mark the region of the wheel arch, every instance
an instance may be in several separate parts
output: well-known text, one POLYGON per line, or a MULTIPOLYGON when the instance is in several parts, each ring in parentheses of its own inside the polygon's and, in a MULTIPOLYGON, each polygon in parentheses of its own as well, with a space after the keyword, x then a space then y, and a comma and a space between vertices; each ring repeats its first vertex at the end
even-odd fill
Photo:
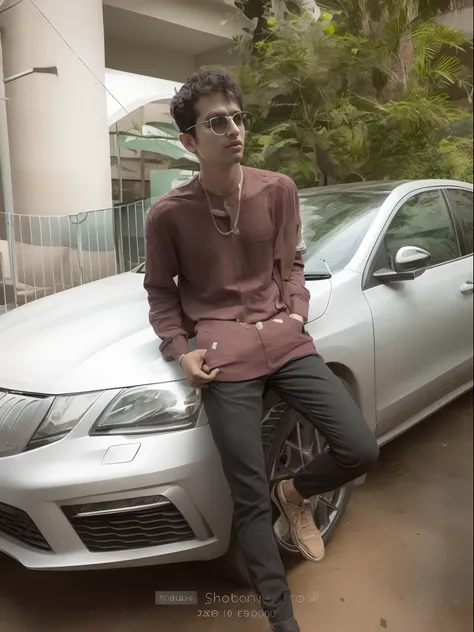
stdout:
MULTIPOLYGON (((352 370, 343 363, 335 362, 328 362, 327 365, 335 375, 345 381, 349 386, 352 392, 351 393, 359 406, 361 402, 360 397, 360 391, 359 384, 352 370)), ((272 408, 279 402, 279 398, 275 392, 269 389, 264 395, 264 414, 272 408)))
POLYGON ((360 405, 360 390, 358 382, 352 370, 344 364, 336 362, 328 362, 327 365, 336 376, 343 380, 348 384, 351 389, 353 395, 358 405, 360 405))

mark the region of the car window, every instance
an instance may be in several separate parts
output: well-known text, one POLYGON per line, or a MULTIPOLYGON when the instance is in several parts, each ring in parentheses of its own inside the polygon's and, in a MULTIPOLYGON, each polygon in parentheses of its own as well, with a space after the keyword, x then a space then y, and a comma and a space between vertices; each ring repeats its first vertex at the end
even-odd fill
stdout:
POLYGON ((471 191, 460 189, 449 189, 448 193, 455 215, 460 227, 464 241, 466 252, 465 254, 473 254, 473 192, 471 191))
POLYGON ((450 213, 441 190, 422 192, 411 197, 398 211, 391 223, 385 235, 383 244, 377 260, 376 269, 387 267, 394 270, 394 259, 397 252, 402 246, 416 246, 427 250, 431 255, 431 266, 438 265, 460 257, 455 230, 450 213))

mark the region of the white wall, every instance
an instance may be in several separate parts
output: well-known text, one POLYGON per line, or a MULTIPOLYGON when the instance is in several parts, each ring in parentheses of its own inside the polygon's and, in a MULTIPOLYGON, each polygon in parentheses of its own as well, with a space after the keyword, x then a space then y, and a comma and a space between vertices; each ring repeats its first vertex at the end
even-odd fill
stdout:
POLYGON ((437 17, 437 22, 444 24, 463 31, 472 39, 474 30, 473 25, 473 6, 453 11, 441 15, 437 17))
POLYGON ((22 2, 0 14, 0 26, 2 30, 3 68, 6 80, 35 67, 57 67, 58 74, 30 74, 6 83, 7 108, 15 211, 20 214, 37 215, 57 215, 107 207, 111 205, 111 185, 106 98, 102 6, 101 0, 67 0, 67 11, 64 10, 64 0, 36 0, 39 10, 31 2, 22 2))

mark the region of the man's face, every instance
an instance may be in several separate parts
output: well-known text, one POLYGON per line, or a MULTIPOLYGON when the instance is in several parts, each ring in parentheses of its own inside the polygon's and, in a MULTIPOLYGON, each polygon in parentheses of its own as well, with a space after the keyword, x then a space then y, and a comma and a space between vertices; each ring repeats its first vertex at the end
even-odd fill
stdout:
POLYGON ((186 149, 195 153, 202 163, 236 164, 242 162, 245 139, 245 129, 242 123, 236 124, 232 119, 228 121, 228 127, 225 133, 221 133, 225 128, 226 123, 225 119, 218 119, 214 117, 229 117, 241 111, 237 102, 225 93, 216 93, 201 97, 196 104, 197 125, 194 129, 194 138, 190 133, 181 134, 180 138, 186 149))

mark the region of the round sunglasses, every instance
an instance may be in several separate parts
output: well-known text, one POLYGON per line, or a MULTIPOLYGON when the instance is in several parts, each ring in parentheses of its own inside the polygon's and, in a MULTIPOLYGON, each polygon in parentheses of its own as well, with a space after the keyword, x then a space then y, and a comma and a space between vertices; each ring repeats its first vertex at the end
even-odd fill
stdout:
POLYGON ((237 127, 242 127, 247 131, 251 128, 253 120, 251 112, 241 111, 235 113, 231 116, 220 115, 212 117, 188 128, 186 132, 200 125, 204 125, 217 135, 225 135, 228 131, 230 120, 232 120, 237 127))

